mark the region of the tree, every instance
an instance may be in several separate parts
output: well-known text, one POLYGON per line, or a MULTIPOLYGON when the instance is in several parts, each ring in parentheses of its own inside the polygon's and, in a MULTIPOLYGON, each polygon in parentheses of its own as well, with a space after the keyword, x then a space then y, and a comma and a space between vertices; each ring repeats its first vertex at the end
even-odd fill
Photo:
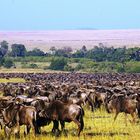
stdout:
POLYGON ((8 50, 8 42, 6 41, 2 41, 0 44, 1 48, 0 46, 0 57, 3 57, 7 54, 8 50))
POLYGON ((26 49, 24 45, 20 44, 12 44, 12 45, 11 49, 12 47, 11 55, 14 57, 24 57, 26 54, 26 49))
POLYGON ((52 55, 55 55, 56 51, 55 45, 54 47, 53 45, 50 49, 52 55))
POLYGON ((87 49, 85 45, 81 48, 81 51, 86 52, 87 52, 87 49))
POLYGON ((57 56, 70 57, 71 56, 72 48, 70 47, 64 47, 60 49, 57 49, 55 52, 56 57, 57 56))
POLYGON ((72 56, 77 58, 81 58, 86 57, 87 49, 85 45, 84 46, 83 45, 81 49, 76 51, 72 56))
POLYGON ((27 54, 29 56, 44 56, 46 54, 44 52, 37 48, 33 49, 32 51, 28 51, 27 54))

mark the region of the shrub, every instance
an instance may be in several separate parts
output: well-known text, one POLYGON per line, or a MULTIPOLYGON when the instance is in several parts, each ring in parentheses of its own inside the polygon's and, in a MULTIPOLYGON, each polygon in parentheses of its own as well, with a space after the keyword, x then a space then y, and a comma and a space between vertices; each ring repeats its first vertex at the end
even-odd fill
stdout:
POLYGON ((44 66, 43 69, 44 70, 48 70, 50 68, 48 66, 44 66))
POLYGON ((29 65, 29 68, 34 68, 32 69, 37 68, 38 68, 38 65, 33 63, 29 65))
POLYGON ((120 73, 125 72, 125 69, 122 67, 118 67, 117 71, 120 73))
POLYGON ((78 64, 75 68, 75 70, 80 71, 78 70, 84 69, 84 66, 82 64, 78 64))
POLYGON ((64 58, 58 58, 56 59, 52 59, 51 63, 49 67, 50 69, 55 70, 64 70, 64 67, 67 66, 67 60, 64 58))
POLYGON ((3 65, 5 60, 3 60, 5 59, 0 57, 0 66, 2 66, 3 65))
POLYGON ((12 68, 10 67, 14 66, 14 64, 12 60, 8 59, 7 58, 4 62, 3 66, 6 68, 12 68))
POLYGON ((74 68, 70 67, 72 66, 67 65, 64 67, 64 71, 74 71, 74 68))
POLYGON ((140 73, 140 66, 134 66, 132 67, 126 71, 129 73, 140 73))

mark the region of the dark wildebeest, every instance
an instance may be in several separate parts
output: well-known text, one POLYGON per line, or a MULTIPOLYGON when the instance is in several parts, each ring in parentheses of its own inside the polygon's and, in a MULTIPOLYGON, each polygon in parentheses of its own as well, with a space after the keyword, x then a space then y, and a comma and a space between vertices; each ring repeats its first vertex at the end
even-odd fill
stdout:
MULTIPOLYGON (((20 131, 20 127, 21 125, 25 125, 27 126, 27 130, 26 134, 28 134, 31 127, 33 130, 35 135, 35 129, 36 129, 35 125, 36 117, 36 110, 35 108, 31 106, 27 106, 19 104, 17 104, 13 102, 9 104, 9 106, 1 111, 2 113, 5 126, 6 126, 11 129, 11 128, 15 127, 16 129, 14 133, 18 135, 19 136, 20 131)), ((5 128, 5 134, 8 136, 10 136, 9 132, 8 134, 5 128)))
POLYGON ((59 122, 57 121, 60 121, 62 128, 62 130, 64 130, 65 124, 65 122, 69 122, 73 121, 74 123, 78 125, 78 136, 79 136, 81 131, 83 130, 84 126, 83 117, 84 113, 83 108, 76 104, 66 104, 60 101, 56 100, 49 104, 49 106, 39 113, 40 117, 44 117, 45 116, 48 120, 52 120, 54 124, 53 129, 52 131, 54 132, 59 129, 59 122))
POLYGON ((125 114, 125 120, 126 122, 126 118, 127 114, 130 114, 132 117, 134 124, 135 122, 136 116, 137 102, 135 97, 125 97, 125 95, 121 94, 119 95, 113 95, 111 99, 106 102, 106 108, 108 113, 110 113, 114 112, 115 114, 114 121, 115 121, 119 113, 124 112, 125 114))

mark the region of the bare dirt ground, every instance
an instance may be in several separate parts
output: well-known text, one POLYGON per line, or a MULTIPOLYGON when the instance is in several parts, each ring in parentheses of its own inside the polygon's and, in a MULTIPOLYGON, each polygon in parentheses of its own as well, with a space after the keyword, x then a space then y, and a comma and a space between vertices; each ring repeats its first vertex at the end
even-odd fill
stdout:
POLYGON ((75 50, 80 48, 84 45, 86 45, 88 49, 93 48, 94 45, 98 45, 99 43, 103 43, 108 46, 121 47, 125 45, 128 47, 133 47, 140 46, 140 30, 68 30, 54 31, 48 30, 50 31, 1 31, 0 34, 0 41, 5 40, 9 42, 9 44, 18 43, 25 44, 26 48, 30 50, 34 48, 39 48, 45 51, 48 51, 51 46, 55 46, 56 48, 60 48, 68 46, 72 47, 75 50))

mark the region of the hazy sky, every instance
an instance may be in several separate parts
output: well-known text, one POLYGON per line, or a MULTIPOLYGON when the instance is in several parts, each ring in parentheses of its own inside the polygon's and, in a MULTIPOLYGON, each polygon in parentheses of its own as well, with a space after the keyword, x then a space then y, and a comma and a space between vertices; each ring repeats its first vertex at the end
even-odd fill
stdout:
POLYGON ((136 29, 140 28, 140 0, 0 0, 0 30, 40 30, 71 29, 108 29, 136 29))

